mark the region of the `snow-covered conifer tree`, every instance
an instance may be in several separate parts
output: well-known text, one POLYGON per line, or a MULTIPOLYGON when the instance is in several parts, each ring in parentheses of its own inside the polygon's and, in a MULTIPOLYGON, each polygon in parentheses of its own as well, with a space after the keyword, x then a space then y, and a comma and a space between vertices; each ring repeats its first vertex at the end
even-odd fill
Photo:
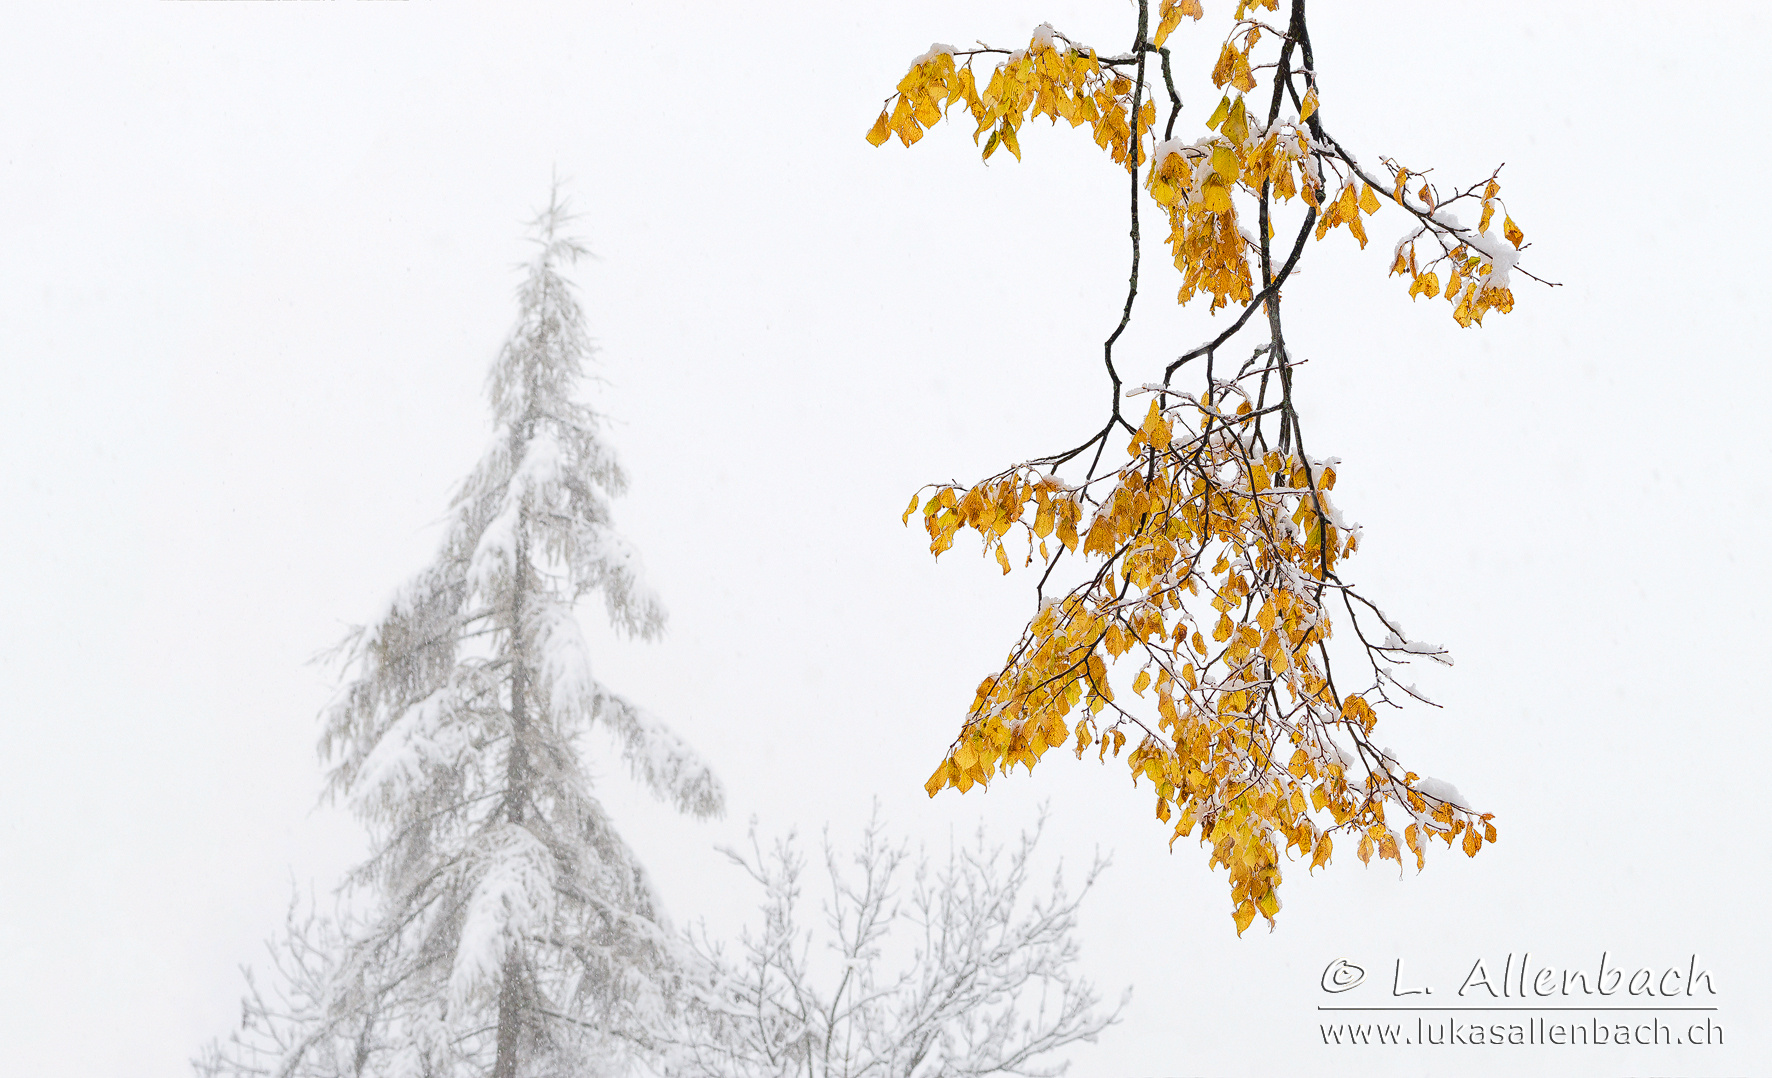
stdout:
POLYGON ((331 762, 328 795, 348 802, 372 830, 373 853, 350 877, 360 915, 326 926, 324 947, 293 923, 282 949, 298 957, 298 977, 270 1004, 257 991, 245 1002, 245 1031, 198 1062, 210 1074, 481 1076, 590 1075, 612 1070, 628 1032, 669 999, 676 944, 638 858, 617 835, 580 761, 580 735, 598 724, 613 738, 634 777, 683 812, 703 817, 721 811, 723 794, 711 773, 675 733, 595 677, 573 607, 595 592, 614 627, 650 639, 664 626, 663 608, 641 579, 637 557, 613 528, 608 500, 626 485, 598 412, 575 397, 591 350, 580 305, 561 270, 585 251, 562 231, 569 219, 557 193, 535 223, 536 256, 519 291, 520 314, 487 379, 496 428, 494 441, 455 495, 448 531, 434 562, 398 591, 380 618, 339 645, 348 680, 323 716, 322 754, 331 762))

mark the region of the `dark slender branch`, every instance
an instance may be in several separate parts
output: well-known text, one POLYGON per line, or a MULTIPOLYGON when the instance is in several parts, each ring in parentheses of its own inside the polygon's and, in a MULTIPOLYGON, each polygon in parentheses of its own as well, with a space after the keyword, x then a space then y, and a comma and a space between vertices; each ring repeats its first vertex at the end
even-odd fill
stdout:
POLYGON ((1300 27, 1303 17, 1302 5, 1296 5, 1292 12, 1293 24, 1288 30, 1276 67, 1274 79, 1274 90, 1267 121, 1269 128, 1276 122, 1282 102, 1282 95, 1290 83, 1290 65, 1292 54, 1300 36, 1300 27))
POLYGON ((1099 432, 1088 440, 1077 447, 1058 455, 1040 458, 1035 458, 1029 463, 1048 464, 1055 468, 1070 460, 1105 438, 1113 430, 1114 422, 1111 418, 1109 423, 1099 432))
MULTIPOLYGON (((1114 422, 1125 423, 1121 416, 1121 379, 1114 365, 1112 353, 1113 346, 1128 324, 1137 292, 1140 260, 1139 201, 1138 169, 1142 140, 1139 121, 1142 93, 1145 83, 1145 46, 1148 23, 1148 0, 1140 0, 1138 29, 1134 49, 1137 56, 1137 74, 1134 83, 1129 116, 1130 122, 1127 162, 1130 180, 1130 231, 1132 255, 1128 292, 1120 321, 1104 343, 1104 362, 1110 378, 1112 395, 1110 429, 1114 422)), ((1093 476, 1094 463, 1088 475, 1093 476)))
POLYGON ((1184 354, 1166 367, 1164 386, 1168 385, 1175 371, 1187 362, 1213 351, 1240 330, 1258 307, 1279 290, 1300 258, 1305 241, 1315 223, 1317 212, 1315 207, 1310 207, 1290 255, 1271 283, 1247 305, 1233 325, 1209 342, 1184 354))
POLYGON ((1161 58, 1161 70, 1171 101, 1171 112, 1165 128, 1165 140, 1173 138, 1173 129, 1182 107, 1182 101, 1176 89, 1172 75, 1170 50, 1166 47, 1157 50, 1161 58))

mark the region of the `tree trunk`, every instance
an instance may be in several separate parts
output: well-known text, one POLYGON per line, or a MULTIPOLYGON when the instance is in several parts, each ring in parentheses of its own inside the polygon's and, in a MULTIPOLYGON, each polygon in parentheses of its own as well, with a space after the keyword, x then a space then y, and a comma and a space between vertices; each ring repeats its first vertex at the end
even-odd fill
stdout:
POLYGON ((520 984, 522 969, 522 957, 520 949, 514 946, 509 951, 502 974, 497 1031, 496 1053, 493 1078, 516 1078, 519 1052, 519 1039, 523 1024, 523 1002, 520 984))
MULTIPOLYGON (((525 743, 527 724, 527 663, 524 633, 524 594, 527 581, 527 552, 526 515, 520 513, 517 531, 517 547, 513 564, 512 611, 511 739, 507 759, 506 819, 513 824, 522 825, 529 796, 529 771, 525 743)), ((524 1000, 521 985, 523 957, 521 948, 514 940, 508 951, 501 977, 493 1078, 516 1078, 520 1035, 524 1025, 524 1000)))

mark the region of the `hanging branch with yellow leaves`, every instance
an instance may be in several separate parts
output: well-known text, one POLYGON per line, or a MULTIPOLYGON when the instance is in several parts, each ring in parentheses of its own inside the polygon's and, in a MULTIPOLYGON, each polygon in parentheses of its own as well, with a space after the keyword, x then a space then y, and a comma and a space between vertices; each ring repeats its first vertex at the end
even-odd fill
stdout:
POLYGON ((1356 550, 1361 532, 1332 503, 1336 460, 1309 457, 1294 400, 1294 359, 1281 328, 1281 290, 1309 242, 1341 226, 1365 248, 1365 219, 1389 202, 1409 220, 1389 268, 1409 279, 1409 296, 1445 297, 1459 326, 1479 324, 1488 311, 1510 312, 1523 235, 1502 204, 1497 174, 1443 198, 1425 174, 1384 158, 1377 176, 1325 130, 1304 0, 1292 0, 1285 28, 1263 20, 1281 0, 1239 0, 1211 77, 1226 92, 1193 143, 1173 135, 1182 108, 1166 42, 1186 18, 1204 19, 1199 0, 1160 0, 1153 33, 1149 0, 1140 0, 1132 50, 1109 57, 1042 24, 1024 49, 934 47, 914 61, 866 137, 877 146, 895 135, 908 147, 960 105, 972 116, 985 160, 1003 147, 1020 160, 1019 129, 1033 117, 1084 125, 1129 177, 1132 262, 1125 307, 1102 352, 1111 390, 1108 422, 1080 446, 1019 464, 972 486, 938 485, 912 497, 937 557, 970 527, 1005 572, 1039 558, 1038 609, 1000 670, 982 681, 964 723, 926 788, 967 790, 1020 763, 1030 770, 1055 746, 1121 757, 1154 788, 1156 818, 1173 827, 1170 843, 1196 832, 1230 878, 1233 919, 1240 935, 1258 913, 1274 924, 1283 853, 1324 866, 1341 835, 1361 859, 1424 860, 1433 836, 1474 855, 1497 831, 1448 784, 1416 775, 1372 741, 1379 709, 1423 697, 1397 679, 1398 667, 1420 657, 1449 664, 1445 650, 1418 642, 1342 577, 1341 563, 1356 550), (1182 305, 1202 294, 1235 317, 1218 335, 1163 365, 1163 380, 1125 391, 1113 352, 1138 296, 1141 201, 1147 197, 1166 214, 1182 305), (1338 682, 1331 657, 1332 606, 1345 615, 1341 670, 1356 653, 1360 683, 1338 682), (1219 357, 1261 311, 1266 335, 1239 364, 1219 357), (1295 234, 1276 246, 1278 210, 1296 199, 1304 208, 1295 234), (1147 68, 1154 57, 1169 110, 1161 141, 1147 68), (1067 553, 1082 580, 1063 594, 1047 593, 1067 553), (1128 436, 1123 464, 1103 468, 1102 457, 1118 432, 1128 436), (1140 423, 1121 413, 1125 397, 1152 397, 1140 423), (1198 360, 1198 391, 1179 388, 1175 376, 1198 360), (988 56, 994 64, 982 91, 973 66, 988 56), (1479 215, 1474 228, 1458 216, 1464 201, 1479 215), (1058 472, 1089 462, 1071 482, 1058 472), (1271 87, 1262 109, 1259 71, 1271 87))

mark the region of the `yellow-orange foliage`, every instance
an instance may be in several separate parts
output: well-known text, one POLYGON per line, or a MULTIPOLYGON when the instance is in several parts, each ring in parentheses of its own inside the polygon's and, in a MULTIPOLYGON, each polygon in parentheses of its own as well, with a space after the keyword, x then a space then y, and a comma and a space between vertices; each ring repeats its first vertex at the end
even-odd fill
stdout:
POLYGON ((1292 266, 1269 247, 1277 211, 1298 199, 1305 213, 1296 244, 1343 227, 1364 249, 1367 220, 1389 203, 1408 217, 1389 269, 1410 279, 1409 296, 1446 296, 1461 327, 1514 307, 1508 280, 1525 237, 1501 206, 1496 177, 1444 200, 1414 172, 1389 160, 1381 183, 1323 130, 1315 74, 1293 56, 1311 56, 1301 2, 1282 31, 1261 20, 1280 0, 1239 0, 1211 76, 1226 91, 1196 141, 1159 140, 1145 61, 1159 55, 1168 81, 1166 41, 1187 18, 1204 18, 1199 0, 1160 0, 1152 28, 1149 0, 1141 0, 1138 42, 1128 55, 1108 58, 1042 25, 1023 50, 933 48, 911 66, 866 137, 877 146, 895 135, 908 147, 958 105, 971 113, 987 160, 1002 145, 1020 160, 1019 131, 1030 117, 1084 126, 1119 165, 1166 215, 1181 304, 1205 293, 1209 311, 1242 311, 1230 330, 1169 366, 1140 424, 1123 419, 1111 336, 1105 354, 1116 397, 1087 474, 1070 484, 1053 473, 1082 450, 1021 464, 972 486, 937 485, 913 498, 904 519, 919 510, 936 556, 951 548, 960 530, 973 529, 1004 572, 1040 561, 1042 602, 999 671, 982 680, 959 733, 926 785, 930 794, 982 785, 1018 764, 1031 770, 1056 747, 1125 759, 1135 782, 1151 784, 1155 816, 1172 829, 1170 842, 1196 833, 1230 877, 1233 919, 1240 934, 1259 913, 1273 924, 1284 857, 1326 865, 1339 835, 1362 859, 1423 860, 1432 836, 1472 854, 1497 837, 1490 815, 1454 802, 1450 787, 1420 778, 1370 741, 1381 707, 1392 703, 1394 664, 1445 653, 1406 639, 1395 624, 1342 580, 1338 568, 1357 548, 1359 533, 1333 506, 1334 462, 1306 457, 1292 397, 1292 366, 1279 325, 1279 286, 1292 266), (1262 301, 1269 338, 1232 378, 1209 373, 1202 393, 1173 389, 1169 379, 1190 357, 1211 356, 1250 319, 1262 301), (1370 688, 1338 687, 1331 664, 1331 602, 1339 603, 1374 674, 1370 688), (1055 562, 1069 554, 1085 579, 1062 596, 1045 596, 1055 562), (1130 434, 1122 464, 1098 475, 1101 452, 1117 429, 1130 434), (1281 81, 1261 116, 1253 94, 1262 70, 1281 81), (1472 230, 1446 206, 1468 198, 1482 207, 1472 230), (981 92, 971 64, 984 55, 999 56, 981 92), (1264 39, 1280 49, 1272 64, 1253 56, 1264 39), (1367 637, 1362 616, 1386 631, 1367 637))

